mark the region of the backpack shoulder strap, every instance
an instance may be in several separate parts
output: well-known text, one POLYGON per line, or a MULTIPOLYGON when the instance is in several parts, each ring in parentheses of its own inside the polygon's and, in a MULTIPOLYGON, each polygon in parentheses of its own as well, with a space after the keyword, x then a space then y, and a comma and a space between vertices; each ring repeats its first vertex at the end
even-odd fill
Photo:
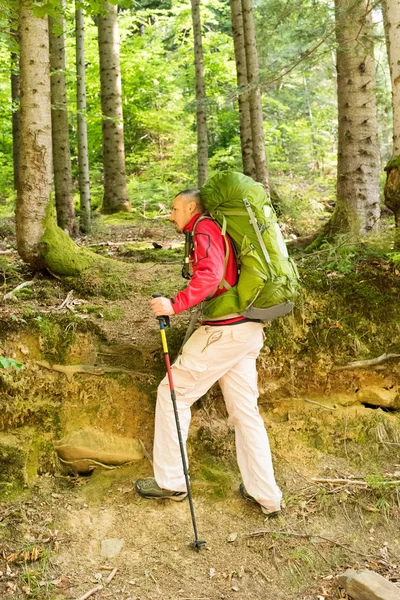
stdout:
POLYGON ((194 237, 196 228, 199 223, 200 222, 206 219, 211 219, 219 228, 224 239, 225 247, 224 270, 222 279, 217 289, 223 289, 221 288, 231 289, 232 286, 227 282, 225 277, 230 254, 230 248, 226 231, 227 223, 224 215, 222 215, 222 219, 223 223, 222 226, 208 213, 204 213, 196 222, 192 230, 192 236, 194 237))

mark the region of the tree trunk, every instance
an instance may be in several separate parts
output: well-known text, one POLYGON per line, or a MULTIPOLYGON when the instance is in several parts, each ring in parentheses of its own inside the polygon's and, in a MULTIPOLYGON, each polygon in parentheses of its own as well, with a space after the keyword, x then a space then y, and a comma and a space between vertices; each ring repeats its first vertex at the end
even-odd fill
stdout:
POLYGON ((395 219, 395 235, 394 246, 396 250, 400 250, 400 2, 393 0, 384 0, 382 3, 389 64, 392 88, 393 128, 393 152, 392 157, 385 168, 387 175, 384 191, 385 201, 386 206, 394 213, 395 219))
POLYGON ((194 41, 194 58, 196 81, 196 110, 197 132, 198 175, 198 187, 201 187, 207 179, 208 175, 208 137, 207 126, 206 103, 206 97, 204 75, 204 67, 202 43, 201 21, 200 14, 200 0, 191 0, 193 29, 194 41))
POLYGON ((12 128, 13 150, 13 173, 14 189, 18 190, 20 163, 19 165, 20 149, 20 110, 19 106, 20 100, 20 87, 19 64, 19 58, 16 52, 11 52, 11 82, 12 114, 12 128))
POLYGON ((114 213, 120 211, 130 211, 131 207, 128 198, 126 181, 123 123, 119 45, 119 37, 117 17, 117 7, 105 1, 103 5, 104 14, 98 17, 98 37, 100 61, 101 105, 103 116, 102 127, 104 178, 104 188, 103 211, 107 213, 114 213))
POLYGON ((90 180, 89 173, 88 139, 87 134, 86 111, 86 83, 85 60, 84 23, 83 9, 80 7, 75 11, 76 27, 76 61, 77 83, 77 121, 78 137, 77 141, 78 149, 79 182, 80 200, 80 231, 84 233, 90 232, 91 228, 90 180))
POLYGON ((242 3, 241 0, 230 0, 232 26, 236 67, 237 74, 240 133, 243 170, 244 174, 256 180, 256 174, 253 156, 253 146, 250 109, 249 100, 247 71, 246 56, 243 27, 242 3))
POLYGON ((256 180, 262 184, 269 195, 269 184, 265 150, 265 144, 263 124, 263 116, 260 89, 259 88, 259 68, 257 51, 255 30, 252 9, 252 0, 242 0, 243 26, 245 44, 246 56, 247 76, 249 88, 249 100, 251 119, 253 150, 253 157, 255 165, 256 175, 256 180))
POLYGON ((338 154, 337 201, 334 213, 327 229, 328 237, 341 233, 349 233, 355 240, 377 228, 380 215, 378 178, 379 174, 379 153, 375 85, 375 69, 373 55, 372 13, 367 0, 335 0, 336 15, 337 62, 338 80, 338 154))
POLYGON ((66 64, 65 50, 66 44, 64 11, 65 0, 60 0, 60 9, 57 15, 49 19, 50 71, 51 69, 52 137, 53 161, 57 224, 70 235, 74 233, 75 221, 72 175, 69 140, 69 132, 65 78, 66 64))
POLYGON ((36 270, 45 266, 40 247, 41 238, 44 232, 44 221, 47 206, 50 200, 52 177, 51 103, 50 96, 50 88, 48 30, 48 17, 36 18, 30 8, 31 4, 29 0, 20 0, 20 83, 21 87, 20 122, 21 129, 20 148, 20 173, 16 212, 16 227, 18 251, 23 260, 27 262, 36 270))
MULTIPOLYGON (((47 268, 52 272, 59 275, 77 275, 92 266, 97 274, 103 269, 110 272, 110 263, 84 249, 80 249, 61 228, 57 227, 52 214, 51 192, 52 178, 51 94, 50 83, 49 44, 48 17, 39 18, 34 16, 30 0, 21 0, 19 7, 20 13, 20 82, 21 86, 20 117, 21 128, 20 147, 20 175, 16 211, 16 228, 18 252, 23 260, 36 270, 47 268)), ((113 266, 114 271, 120 267, 113 266)))

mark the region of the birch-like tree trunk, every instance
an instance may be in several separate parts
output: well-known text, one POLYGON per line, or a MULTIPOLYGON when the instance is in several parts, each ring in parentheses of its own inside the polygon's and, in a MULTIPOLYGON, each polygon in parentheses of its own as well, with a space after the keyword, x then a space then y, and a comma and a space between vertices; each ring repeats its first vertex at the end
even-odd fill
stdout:
POLYGON ((80 219, 79 223, 81 232, 86 233, 90 232, 91 226, 90 180, 89 173, 89 165, 88 144, 86 114, 86 83, 85 60, 84 21, 83 9, 77 6, 75 14, 76 34, 76 62, 77 84, 77 121, 78 137, 77 141, 78 149, 79 182, 80 200, 80 219))
POLYGON ((201 187, 207 179, 208 175, 208 134, 207 127, 206 98, 202 41, 201 21, 200 12, 200 0, 191 0, 194 43, 194 55, 196 90, 196 111, 197 133, 197 149, 198 171, 198 187, 201 187))
POLYGON ((11 52, 11 83, 12 115, 12 128, 13 150, 13 173, 14 189, 18 190, 20 163, 19 165, 20 149, 20 110, 19 106, 20 100, 20 87, 19 64, 19 57, 16 52, 11 52))
POLYGON ((58 226, 72 236, 75 225, 75 212, 74 207, 72 173, 69 140, 69 132, 65 76, 66 66, 65 48, 66 50, 65 19, 63 13, 65 5, 65 0, 60 0, 60 8, 56 16, 49 19, 50 68, 51 72, 52 132, 53 166, 57 221, 58 226))
POLYGON ((348 233, 355 239, 377 229, 380 214, 378 178, 379 174, 379 152, 375 84, 375 69, 373 53, 372 11, 367 0, 335 0, 337 53, 338 117, 338 151, 337 202, 328 230, 328 237, 340 233, 348 233))
POLYGON ((105 1, 103 5, 104 13, 98 17, 98 38, 100 62, 101 97, 101 106, 103 115, 102 130, 103 163, 104 169, 104 189, 103 210, 106 214, 121 211, 130 211, 131 207, 128 198, 126 182, 122 100, 122 93, 119 48, 119 36, 117 15, 118 7, 105 1))
POLYGON ((33 268, 40 269, 45 265, 40 250, 41 238, 43 234, 46 209, 50 200, 52 177, 51 101, 50 90, 48 18, 36 18, 31 9, 31 0, 20 0, 20 84, 21 88, 20 107, 20 125, 21 129, 20 148, 20 172, 16 211, 16 227, 18 251, 23 260, 29 263, 33 268))
POLYGON ((259 87, 259 67, 254 22, 252 8, 252 0, 242 0, 243 26, 246 56, 247 76, 249 91, 249 101, 251 118, 253 151, 253 157, 255 165, 256 177, 257 181, 262 183, 268 194, 270 192, 265 149, 265 142, 263 124, 263 117, 260 88, 259 87))
POLYGON ((393 211, 395 219, 395 239, 394 243, 395 249, 400 250, 400 4, 399 0, 383 0, 382 4, 390 72, 392 89, 393 129, 393 151, 391 159, 388 163, 385 168, 387 175, 384 192, 386 206, 393 211))
POLYGON ((91 268, 95 277, 101 272, 103 280, 108 280, 108 286, 116 283, 112 277, 116 269, 120 268, 118 264, 92 253, 85 248, 79 248, 72 240, 69 235, 56 225, 52 212, 51 194, 52 174, 51 98, 50 79, 48 17, 38 18, 33 14, 31 0, 21 0, 19 5, 20 21, 20 46, 21 124, 20 181, 17 195, 16 218, 17 248, 21 258, 37 271, 46 267, 53 273, 63 276, 77 276, 91 268))
POLYGON ((256 179, 256 173, 253 155, 253 145, 251 119, 249 100, 247 70, 246 55, 243 26, 242 4, 241 0, 230 0, 232 26, 236 67, 237 76, 240 129, 241 151, 242 155, 243 171, 245 175, 256 179))

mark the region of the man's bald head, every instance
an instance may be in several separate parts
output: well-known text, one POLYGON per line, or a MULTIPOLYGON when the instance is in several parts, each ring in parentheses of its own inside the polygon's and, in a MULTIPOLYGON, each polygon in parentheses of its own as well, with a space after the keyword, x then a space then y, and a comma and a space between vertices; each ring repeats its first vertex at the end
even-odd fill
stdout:
POLYGON ((176 195, 174 199, 180 197, 186 202, 195 201, 197 210, 202 213, 205 210, 201 200, 200 191, 195 188, 189 188, 181 191, 176 195))
POLYGON ((176 231, 182 232, 185 226, 190 222, 194 215, 204 213, 204 208, 201 201, 200 193, 198 189, 185 189, 178 193, 173 200, 172 211, 170 217, 170 221, 174 223, 176 231))

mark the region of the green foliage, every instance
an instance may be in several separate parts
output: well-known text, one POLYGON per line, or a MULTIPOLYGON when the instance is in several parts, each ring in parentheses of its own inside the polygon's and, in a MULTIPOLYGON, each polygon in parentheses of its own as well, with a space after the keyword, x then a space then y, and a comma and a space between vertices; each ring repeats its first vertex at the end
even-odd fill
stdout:
POLYGON ((8 358, 0 356, 0 368, 6 369, 7 368, 14 368, 17 370, 19 370, 23 368, 23 364, 22 363, 11 358, 8 358))
MULTIPOLYGON (((279 207, 288 230, 302 235, 317 229, 328 216, 335 194, 337 116, 334 53, 334 17, 331 3, 311 0, 291 0, 282 4, 279 0, 260 0, 255 7, 267 157, 271 179, 280 196, 279 207)), ((193 42, 190 4, 185 0, 171 0, 161 3, 150 0, 140 0, 133 4, 125 0, 119 3, 119 21, 126 164, 129 197, 135 213, 149 217, 166 212, 175 193, 184 187, 196 185, 195 74, 193 60, 193 42)), ((209 174, 228 169, 241 170, 241 158, 236 75, 230 19, 229 3, 224 0, 207 0, 201 4, 209 139, 209 174)), ((85 26, 87 94, 87 119, 92 208, 96 211, 102 205, 103 185, 100 85, 96 17, 104 6, 100 0, 86 0, 80 4, 86 11, 85 26)), ((0 214, 13 215, 15 200, 13 188, 11 112, 10 70, 10 51, 18 50, 14 36, 7 33, 9 25, 4 17, 0 48, 0 214)), ((76 181, 78 173, 74 17, 74 6, 68 2, 66 10, 67 26, 67 80, 73 173, 76 181)), ((391 116, 388 72, 381 24, 377 24, 378 103, 383 159, 389 158, 391 143, 390 134, 391 116)), ((57 17, 61 4, 55 0, 42 0, 35 5, 36 14, 57 17)))

